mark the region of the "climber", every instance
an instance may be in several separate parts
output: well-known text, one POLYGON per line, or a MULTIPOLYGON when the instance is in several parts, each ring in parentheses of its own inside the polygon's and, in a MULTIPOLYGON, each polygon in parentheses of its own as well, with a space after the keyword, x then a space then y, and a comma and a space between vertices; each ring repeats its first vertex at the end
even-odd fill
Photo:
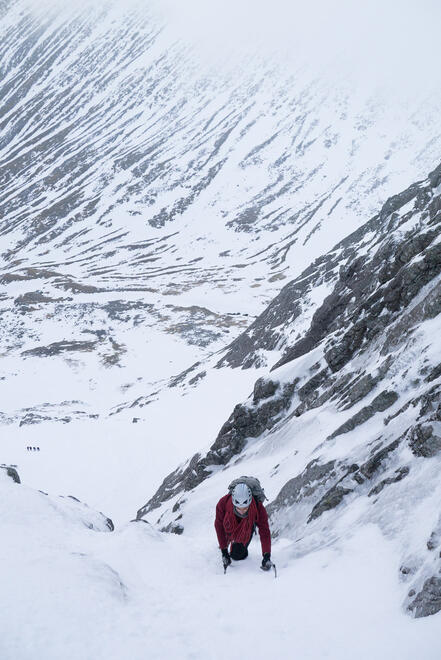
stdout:
POLYGON ((268 522, 268 515, 262 502, 253 497, 250 487, 244 483, 238 483, 234 488, 231 494, 227 494, 220 499, 216 507, 215 527, 225 570, 231 564, 231 560, 242 560, 248 556, 248 547, 257 525, 259 532, 263 557, 261 566, 262 570, 269 570, 273 565, 271 561, 271 537, 268 522))

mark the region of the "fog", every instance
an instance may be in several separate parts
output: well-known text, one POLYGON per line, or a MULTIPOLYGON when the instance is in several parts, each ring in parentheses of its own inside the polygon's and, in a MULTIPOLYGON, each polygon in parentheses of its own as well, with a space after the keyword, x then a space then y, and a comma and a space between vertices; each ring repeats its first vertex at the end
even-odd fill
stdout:
POLYGON ((289 68, 305 65, 315 68, 320 75, 342 73, 350 76, 363 78, 366 84, 400 87, 420 87, 436 92, 441 82, 440 54, 441 3, 434 0, 382 0, 360 3, 350 0, 317 0, 313 2, 277 0, 244 0, 237 2, 230 0, 188 0, 184 3, 176 0, 165 0, 156 4, 171 34, 190 45, 204 58, 220 62, 247 55, 273 59, 289 68))
MULTIPOLYGON (((238 67, 246 70, 269 64, 278 68, 275 75, 285 76, 307 67, 316 75, 332 82, 344 79, 368 92, 387 91, 394 102, 403 103, 414 94, 441 95, 441 51, 439 33, 441 26, 441 3, 437 0, 374 0, 362 3, 351 0, 317 0, 310 2, 294 0, 166 0, 74 0, 66 5, 64 0, 12 0, 2 5, 9 21, 26 12, 48 19, 51 14, 81 14, 83 19, 89 11, 91 21, 125 25, 129 19, 144 26, 156 23, 162 30, 163 48, 183 47, 203 74, 207 67, 221 75, 238 67)), ((8 29, 2 18, 0 29, 8 29)))

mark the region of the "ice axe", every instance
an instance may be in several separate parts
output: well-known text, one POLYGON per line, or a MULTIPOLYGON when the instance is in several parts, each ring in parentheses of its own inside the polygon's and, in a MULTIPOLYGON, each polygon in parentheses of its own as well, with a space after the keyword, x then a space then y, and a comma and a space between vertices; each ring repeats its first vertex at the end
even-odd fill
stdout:
POLYGON ((277 571, 276 566, 273 562, 269 562, 271 565, 267 568, 263 567, 265 566, 260 566, 261 570, 265 571, 265 572, 271 569, 271 568, 274 569, 274 575, 276 579, 277 577, 277 571))

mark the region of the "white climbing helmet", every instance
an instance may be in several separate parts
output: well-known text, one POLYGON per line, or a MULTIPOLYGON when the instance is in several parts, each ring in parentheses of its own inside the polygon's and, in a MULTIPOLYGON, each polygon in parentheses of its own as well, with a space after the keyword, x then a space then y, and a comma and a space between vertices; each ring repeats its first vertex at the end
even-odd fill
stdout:
POLYGON ((251 503, 252 499, 252 492, 250 488, 244 483, 238 483, 234 488, 232 495, 232 499, 233 503, 236 508, 242 508, 249 507, 251 503))

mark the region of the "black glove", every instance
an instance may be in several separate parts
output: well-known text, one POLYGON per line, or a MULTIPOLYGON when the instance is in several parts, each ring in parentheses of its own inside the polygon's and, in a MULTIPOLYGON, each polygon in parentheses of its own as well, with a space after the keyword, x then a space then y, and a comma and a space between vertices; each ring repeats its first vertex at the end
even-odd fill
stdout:
POLYGON ((271 569, 273 565, 271 561, 271 557, 270 553, 264 553, 261 566, 261 569, 267 571, 271 569))
POLYGON ((231 563, 231 558, 227 549, 223 549, 222 551, 221 549, 222 554, 222 558, 224 569, 226 569, 232 562, 231 563))

